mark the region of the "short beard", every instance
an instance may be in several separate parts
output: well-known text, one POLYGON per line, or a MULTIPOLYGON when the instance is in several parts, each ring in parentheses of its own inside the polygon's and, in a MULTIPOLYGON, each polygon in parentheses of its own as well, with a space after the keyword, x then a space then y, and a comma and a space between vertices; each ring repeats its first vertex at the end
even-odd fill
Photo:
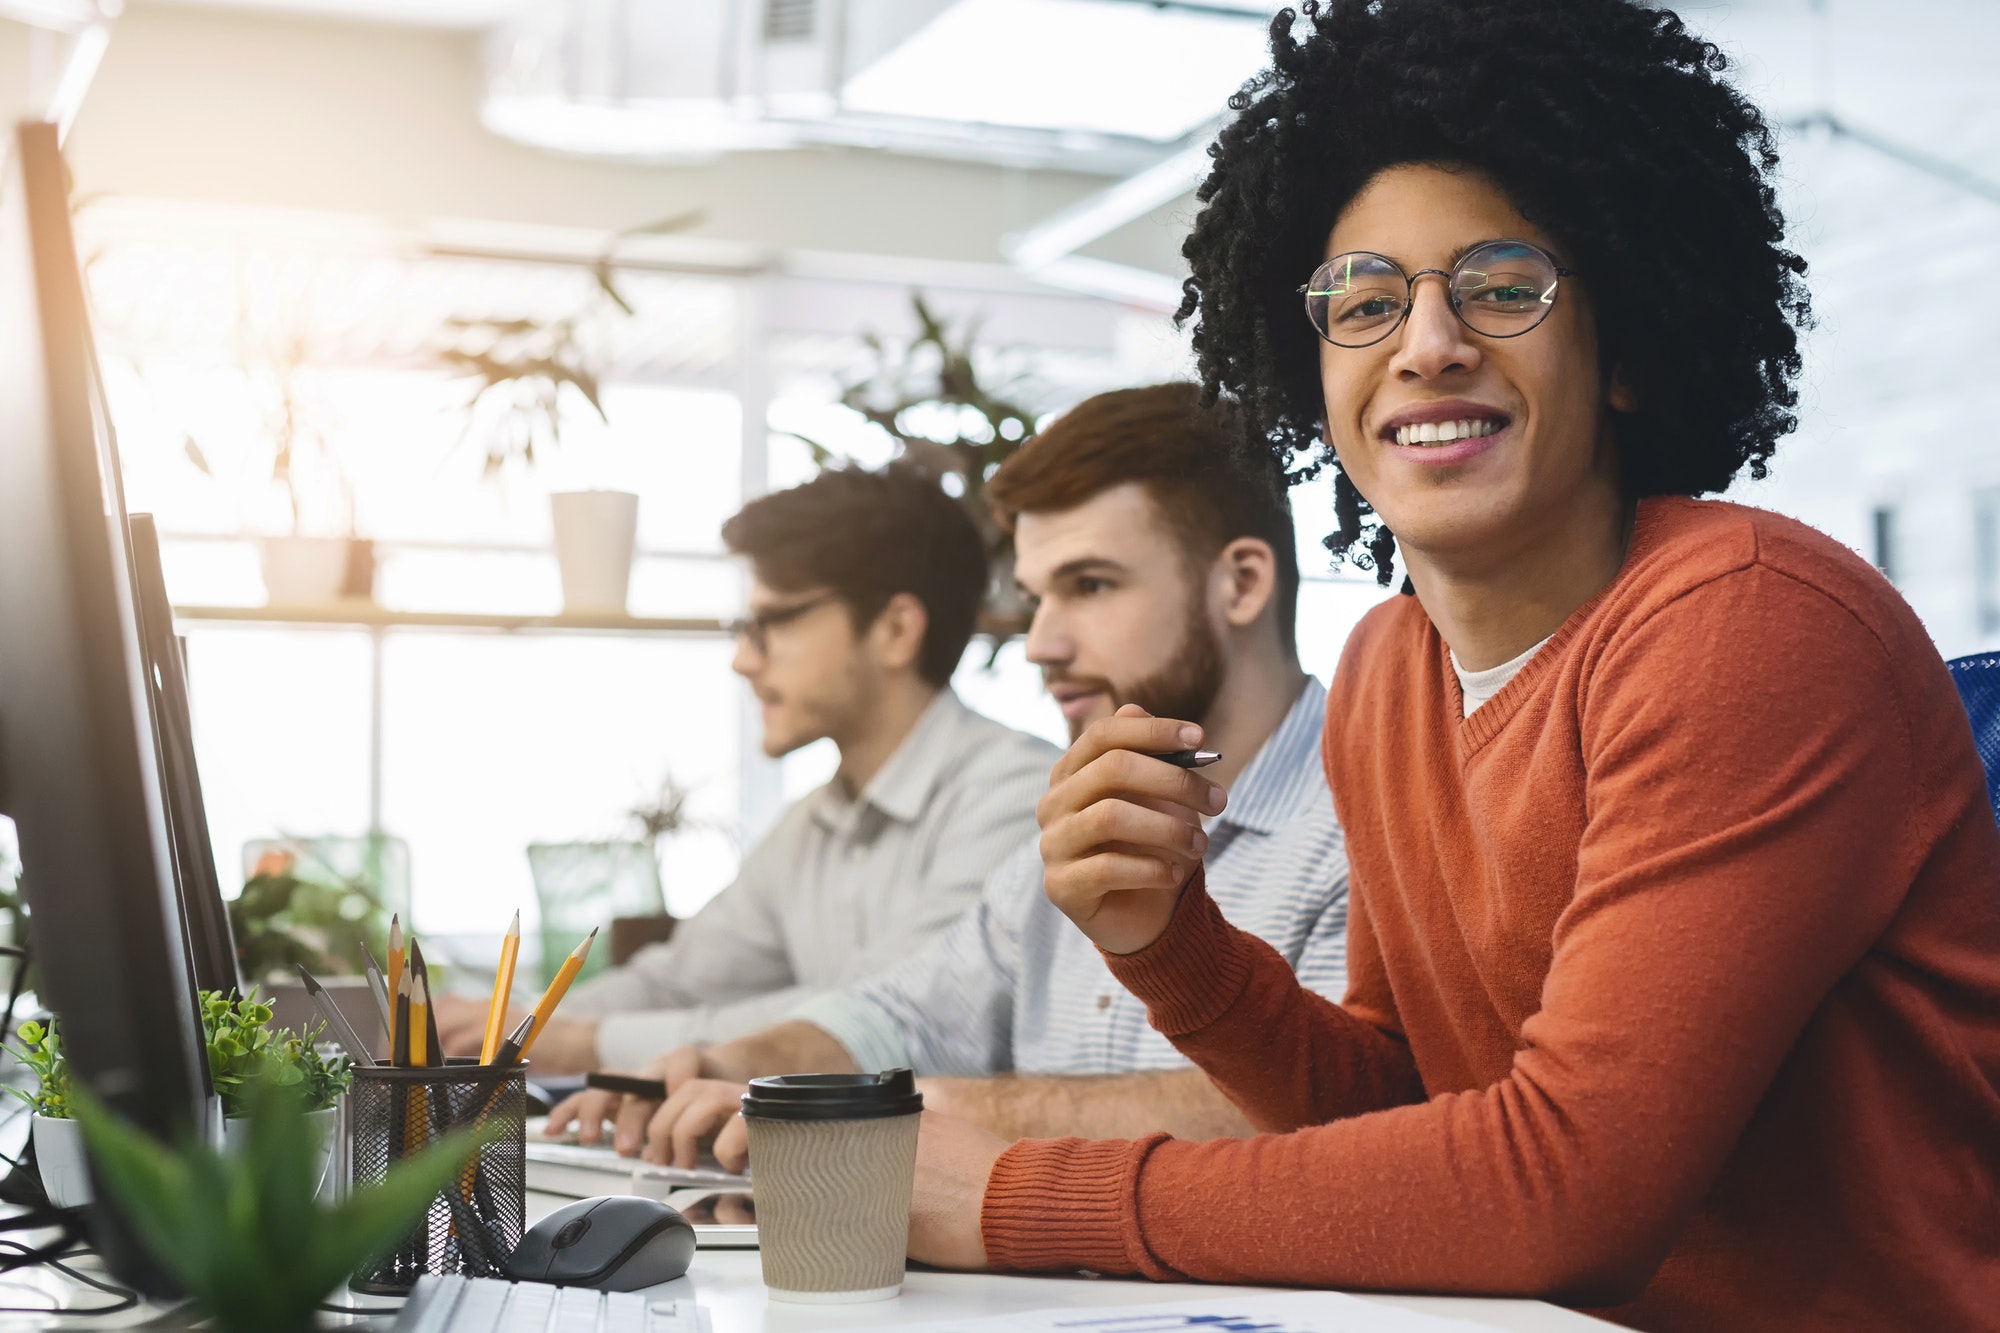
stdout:
MULTIPOLYGON (((1106 680, 1101 683, 1116 707, 1135 703, 1154 716, 1203 724, 1218 696, 1224 676, 1223 645, 1208 618, 1204 590, 1197 582, 1195 596, 1191 598, 1182 640, 1163 667, 1153 675, 1124 687, 1106 680)), ((1072 720, 1069 725, 1072 742, 1080 736, 1084 723, 1072 720)))

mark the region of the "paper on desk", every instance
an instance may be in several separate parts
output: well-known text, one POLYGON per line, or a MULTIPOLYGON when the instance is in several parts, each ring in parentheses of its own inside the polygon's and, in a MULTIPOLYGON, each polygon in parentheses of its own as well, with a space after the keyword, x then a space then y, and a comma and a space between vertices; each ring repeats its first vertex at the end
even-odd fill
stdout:
POLYGON ((1293 1292, 1249 1297, 1216 1297, 1195 1301, 1138 1306, 1073 1307, 898 1327, 898 1333, 1488 1333, 1484 1325, 1390 1308, 1337 1293, 1293 1292))

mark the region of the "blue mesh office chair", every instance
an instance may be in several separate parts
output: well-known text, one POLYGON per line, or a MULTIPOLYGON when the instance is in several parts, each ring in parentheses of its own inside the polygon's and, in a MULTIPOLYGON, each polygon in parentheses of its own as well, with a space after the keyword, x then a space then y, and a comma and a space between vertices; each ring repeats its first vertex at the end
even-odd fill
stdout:
POLYGON ((1985 653, 1954 659, 1947 664, 1970 718, 1980 757, 1987 773, 1989 797, 2000 814, 2000 653, 1985 653))

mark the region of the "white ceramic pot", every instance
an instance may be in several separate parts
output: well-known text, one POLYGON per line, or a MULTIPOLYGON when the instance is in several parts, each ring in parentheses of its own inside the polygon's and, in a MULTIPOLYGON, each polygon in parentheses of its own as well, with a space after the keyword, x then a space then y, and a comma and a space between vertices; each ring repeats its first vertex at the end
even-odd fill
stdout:
POLYGON ((564 611, 573 614, 624 614, 636 542, 637 494, 617 491, 553 492, 551 499, 555 546, 564 597, 564 611))
POLYGON ((261 567, 268 603, 278 606, 311 605, 338 600, 345 582, 349 558, 348 541, 342 538, 288 536, 264 538, 261 544, 261 567))
MULTIPOLYGON (((338 1139, 340 1109, 336 1106, 305 1114, 307 1121, 314 1127, 318 1146, 315 1194, 323 1199, 327 1197, 332 1173, 332 1166, 338 1139)), ((224 1147, 232 1153, 242 1151, 247 1141, 249 1122, 243 1119, 231 1118, 224 1121, 224 1147)))
POLYGON ((81 1129, 75 1120, 47 1117, 37 1113, 32 1116, 32 1133, 37 1165, 48 1199, 59 1208, 87 1207, 94 1200, 81 1129))

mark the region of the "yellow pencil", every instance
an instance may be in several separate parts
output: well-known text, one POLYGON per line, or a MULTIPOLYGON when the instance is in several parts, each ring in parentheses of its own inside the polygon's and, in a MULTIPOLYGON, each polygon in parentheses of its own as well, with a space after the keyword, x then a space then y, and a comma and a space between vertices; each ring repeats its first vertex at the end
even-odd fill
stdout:
POLYGON ((491 1065, 506 1035, 504 1030, 508 1003, 511 993, 520 943, 520 913, 517 909, 504 939, 481 1050, 480 1063, 491 1065))
MULTIPOLYGON (((405 969, 405 957, 404 938, 398 913, 392 917, 387 940, 387 989, 391 997, 402 995, 401 984, 405 969)), ((396 1037, 393 1022, 400 1019, 400 1013, 392 1009, 391 1047, 395 1047, 396 1037)))
POLYGON ((581 968, 598 931, 594 929, 568 956, 533 1011, 533 1025, 520 1052, 520 1059, 524 1060, 581 968))
POLYGON ((427 1039, 430 997, 427 979, 419 969, 411 968, 414 979, 409 1015, 410 1032, 409 1037, 410 1062, 412 1067, 427 1067, 430 1063, 427 1039))

